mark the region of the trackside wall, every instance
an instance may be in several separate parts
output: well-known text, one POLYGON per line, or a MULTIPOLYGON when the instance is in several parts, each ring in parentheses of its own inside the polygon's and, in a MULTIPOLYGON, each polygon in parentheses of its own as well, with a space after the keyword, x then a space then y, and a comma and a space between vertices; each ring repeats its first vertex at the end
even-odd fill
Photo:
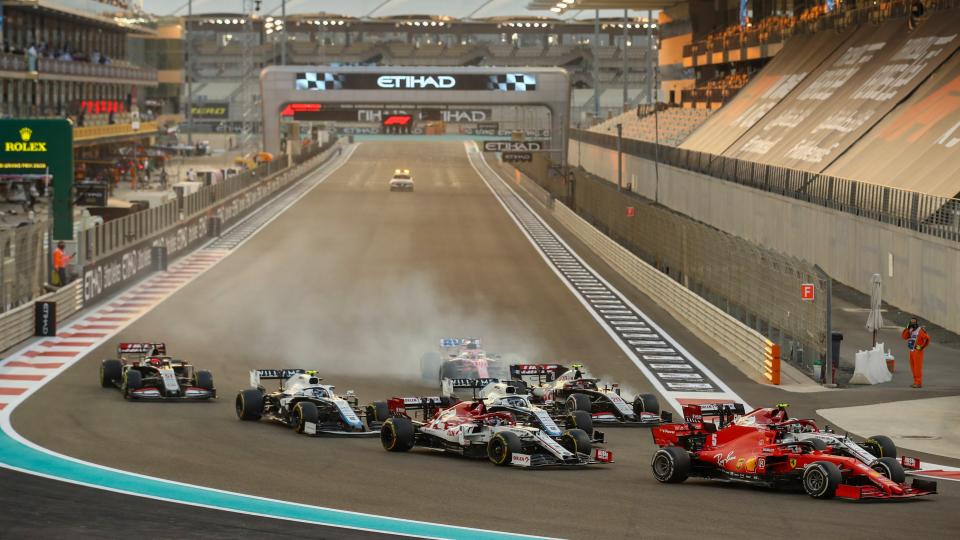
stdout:
MULTIPOLYGON (((630 183, 632 191, 716 228, 766 247, 820 266, 833 278, 868 295, 871 274, 878 273, 882 276, 884 301, 955 332, 960 332, 960 244, 904 228, 752 188, 672 166, 661 165, 655 170, 654 161, 623 154, 624 183, 630 183)), ((613 182, 617 179, 617 152, 570 139, 568 155, 572 164, 613 182)))

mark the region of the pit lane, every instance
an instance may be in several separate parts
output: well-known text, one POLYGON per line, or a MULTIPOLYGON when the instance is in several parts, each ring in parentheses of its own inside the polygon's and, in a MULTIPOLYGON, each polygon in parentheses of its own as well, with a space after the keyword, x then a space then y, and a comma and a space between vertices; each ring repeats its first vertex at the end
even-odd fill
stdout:
MULTIPOLYGON (((418 358, 443 336, 479 335, 490 349, 544 362, 584 361, 595 371, 639 391, 652 390, 643 376, 536 253, 468 163, 460 143, 365 143, 345 166, 228 258, 40 390, 13 412, 14 428, 33 442, 79 459, 163 478, 304 503, 448 524, 563 537, 721 536, 740 537, 801 526, 813 518, 819 525, 843 527, 846 535, 907 534, 938 536, 959 522, 948 511, 959 499, 954 485, 942 485, 939 500, 893 505, 858 505, 810 500, 805 496, 695 482, 677 486, 657 485, 648 469, 654 448, 646 429, 607 429, 609 442, 618 462, 608 467, 574 471, 520 471, 419 451, 404 456, 384 452, 376 440, 310 439, 273 425, 241 423, 234 418, 232 394, 246 385, 249 368, 295 367, 316 368, 341 390, 354 389, 364 402, 399 394, 421 394, 434 390, 420 383, 418 358), (172 353, 213 371, 222 399, 210 404, 125 403, 116 392, 95 385, 98 360, 112 355, 116 341, 165 339, 172 353), (414 172, 416 193, 390 193, 385 186, 392 171, 401 166, 414 172)), ((668 319, 648 313, 695 355, 705 349, 668 319)))

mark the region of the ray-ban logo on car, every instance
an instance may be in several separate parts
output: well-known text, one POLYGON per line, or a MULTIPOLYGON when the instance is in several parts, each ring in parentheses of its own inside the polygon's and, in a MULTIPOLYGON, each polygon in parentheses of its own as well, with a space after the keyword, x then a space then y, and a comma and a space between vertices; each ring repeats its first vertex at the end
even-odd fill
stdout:
POLYGON ((432 76, 426 75, 383 75, 377 78, 377 86, 386 89, 449 89, 456 87, 456 80, 453 76, 445 75, 432 76))

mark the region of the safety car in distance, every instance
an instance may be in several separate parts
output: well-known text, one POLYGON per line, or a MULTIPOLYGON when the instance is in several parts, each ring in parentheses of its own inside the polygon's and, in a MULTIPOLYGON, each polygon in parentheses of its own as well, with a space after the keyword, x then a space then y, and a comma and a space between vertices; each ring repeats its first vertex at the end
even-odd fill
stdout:
POLYGON ((455 396, 462 399, 469 399, 475 397, 476 392, 490 383, 509 378, 509 365, 498 355, 489 353, 482 349, 480 338, 444 338, 440 340, 439 350, 426 353, 421 359, 421 371, 424 379, 431 382, 438 381, 441 387, 441 394, 446 397, 455 396))
POLYGON ((590 413, 593 425, 651 427, 673 418, 669 412, 661 412, 657 396, 650 394, 637 394, 631 399, 624 399, 620 385, 603 383, 589 375, 582 365, 575 364, 568 368, 558 364, 515 364, 510 366, 510 379, 522 381, 527 384, 534 403, 541 406, 555 416, 576 411, 584 411, 590 413))
POLYGON ((664 483, 680 483, 691 476, 774 488, 779 487, 800 486, 810 497, 827 499, 835 497, 854 500, 894 500, 912 498, 936 493, 936 481, 914 479, 911 485, 907 485, 903 466, 892 456, 878 457, 867 462, 861 457, 851 457, 846 450, 835 451, 818 437, 807 437, 803 435, 820 431, 812 420, 788 418, 783 408, 764 408, 745 413, 742 404, 713 404, 709 405, 684 405, 683 411, 686 422, 661 425, 651 429, 655 444, 660 447, 653 457, 651 465, 655 479, 664 483), (716 423, 705 419, 712 416, 716 418, 716 423))
POLYGON ((321 384, 322 378, 317 376, 317 372, 300 369, 261 369, 250 371, 250 388, 238 392, 235 403, 236 414, 240 420, 251 421, 266 419, 277 422, 292 428, 299 434, 318 435, 377 436, 377 431, 367 429, 358 406, 358 398, 350 391, 343 397, 336 395, 334 386, 321 384), (264 380, 280 380, 279 390, 269 393, 260 383, 264 380))
POLYGON ((414 191, 414 182, 409 169, 396 169, 389 183, 390 191, 414 191))
POLYGON ((487 459, 497 466, 540 467, 578 467, 614 461, 612 453, 606 450, 593 448, 589 436, 581 429, 564 430, 558 441, 537 427, 518 424, 510 413, 504 411, 490 412, 482 401, 463 401, 449 407, 437 409, 439 398, 394 398, 377 405, 387 407, 390 416, 383 423, 381 429, 381 443, 388 452, 405 452, 418 447, 458 454, 468 458, 487 459), (420 410, 423 420, 415 420, 408 414, 420 410))
POLYGON ((102 360, 100 367, 100 385, 106 388, 115 387, 120 389, 124 398, 131 400, 207 400, 217 397, 212 374, 208 371, 195 369, 193 365, 166 355, 166 347, 164 343, 120 343, 117 350, 118 358, 102 360))

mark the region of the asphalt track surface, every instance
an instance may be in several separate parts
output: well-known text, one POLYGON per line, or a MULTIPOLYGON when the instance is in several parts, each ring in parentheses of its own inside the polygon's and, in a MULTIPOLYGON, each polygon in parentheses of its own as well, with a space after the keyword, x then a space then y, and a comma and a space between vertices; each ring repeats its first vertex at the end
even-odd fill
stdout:
MULTIPOLYGON (((139 473, 238 492, 348 510, 471 527, 562 537, 756 537, 787 530, 841 530, 847 538, 911 535, 923 538, 945 537, 960 524, 956 511, 960 495, 956 483, 941 482, 941 495, 928 500, 896 504, 860 504, 813 500, 804 495, 693 481, 680 485, 660 485, 651 476, 648 463, 655 449, 647 429, 609 429, 608 440, 618 462, 609 466, 567 471, 525 471, 416 450, 408 454, 386 453, 375 439, 308 438, 271 423, 240 423, 233 412, 233 392, 247 386, 249 368, 314 367, 341 390, 354 389, 364 402, 395 395, 423 395, 430 390, 419 378, 419 356, 444 336, 481 336, 490 350, 515 354, 529 361, 586 361, 595 373, 617 379, 636 391, 651 391, 644 378, 540 258, 470 166, 461 143, 390 143, 363 144, 346 165, 225 260, 123 331, 115 340, 166 340, 171 352, 214 372, 221 399, 211 403, 126 403, 116 391, 99 388, 95 382, 99 360, 113 354, 113 343, 88 355, 13 411, 13 427, 31 441, 76 458, 139 473), (385 185, 394 168, 414 170, 416 193, 389 193, 385 185)), ((725 368, 721 359, 640 296, 630 298, 752 403, 775 398, 725 368)), ((182 511, 198 524, 254 532, 277 522, 191 508, 182 511), (204 521, 203 511, 222 516, 204 521)), ((103 501, 116 497, 153 508, 166 504, 101 492, 103 501)))

